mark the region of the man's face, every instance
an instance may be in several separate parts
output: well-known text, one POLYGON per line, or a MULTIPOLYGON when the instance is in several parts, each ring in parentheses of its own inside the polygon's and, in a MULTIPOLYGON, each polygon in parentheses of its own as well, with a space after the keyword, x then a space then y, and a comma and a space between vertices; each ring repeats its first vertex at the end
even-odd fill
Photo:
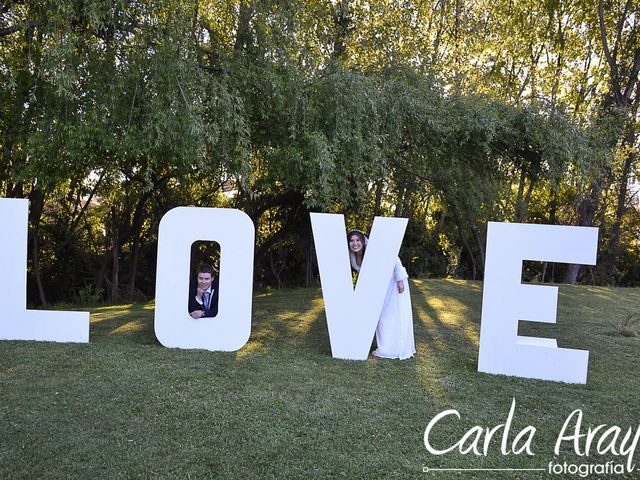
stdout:
POLYGON ((198 273, 197 277, 198 287, 202 289, 203 290, 208 290, 212 283, 212 275, 209 273, 198 273))

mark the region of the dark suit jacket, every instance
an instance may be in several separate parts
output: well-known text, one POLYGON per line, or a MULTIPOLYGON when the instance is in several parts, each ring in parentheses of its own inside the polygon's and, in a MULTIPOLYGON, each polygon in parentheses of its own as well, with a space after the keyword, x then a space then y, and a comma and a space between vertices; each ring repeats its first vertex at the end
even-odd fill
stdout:
POLYGON ((197 282, 193 282, 189 292, 188 311, 190 313, 196 310, 204 310, 204 317, 213 317, 217 315, 218 311, 219 290, 218 285, 218 277, 215 275, 212 284, 212 296, 209 309, 204 308, 204 305, 198 303, 195 298, 196 296, 197 282))

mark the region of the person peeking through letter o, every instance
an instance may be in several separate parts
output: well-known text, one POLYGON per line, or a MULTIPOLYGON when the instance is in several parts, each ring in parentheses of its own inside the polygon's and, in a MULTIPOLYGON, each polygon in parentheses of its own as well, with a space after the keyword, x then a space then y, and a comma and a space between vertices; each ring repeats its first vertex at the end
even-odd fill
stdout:
POLYGON ((196 281, 190 290, 188 309, 190 316, 196 319, 204 317, 213 317, 217 315, 218 311, 218 285, 217 278, 214 274, 214 270, 212 266, 207 264, 200 264, 197 269, 196 281))

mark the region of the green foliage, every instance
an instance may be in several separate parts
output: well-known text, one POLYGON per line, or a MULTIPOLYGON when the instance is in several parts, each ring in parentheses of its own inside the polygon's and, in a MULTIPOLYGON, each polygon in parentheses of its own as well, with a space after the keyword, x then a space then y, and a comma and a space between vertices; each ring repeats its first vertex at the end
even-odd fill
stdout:
POLYGON ((603 38, 597 9, 584 2, 442 2, 434 6, 413 2, 340 2, 191 0, 114 2, 64 0, 8 3, 0 20, 0 195, 32 199, 31 233, 30 276, 44 287, 30 286, 29 300, 45 302, 43 290, 59 301, 91 283, 114 299, 123 288, 131 298, 138 289, 152 296, 157 225, 166 210, 179 205, 235 207, 246 211, 258 225, 256 268, 259 284, 313 283, 314 270, 307 211, 343 212, 351 225, 367 229, 374 215, 396 215, 412 219, 402 255, 413 274, 482 278, 486 221, 493 220, 598 225, 606 260, 594 275, 599 283, 638 284, 637 211, 629 188, 638 169, 638 94, 626 95, 637 87, 632 53, 638 44, 637 5, 624 10, 624 1, 607 2, 602 16, 603 38), (606 58, 602 37, 616 54, 606 58))
POLYGON ((96 290, 94 285, 88 284, 84 287, 79 290, 77 295, 74 299, 73 303, 79 307, 95 307, 99 302, 102 297, 103 292, 99 290, 96 290))

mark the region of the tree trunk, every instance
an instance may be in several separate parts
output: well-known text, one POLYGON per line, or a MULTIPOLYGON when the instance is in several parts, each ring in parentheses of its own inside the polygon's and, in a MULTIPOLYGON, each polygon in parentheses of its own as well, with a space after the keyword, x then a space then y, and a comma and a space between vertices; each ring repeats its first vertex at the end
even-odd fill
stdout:
POLYGON ((431 195, 427 193, 426 198, 423 199, 422 203, 424 206, 424 210, 421 221, 421 231, 425 232, 427 228, 427 224, 429 213, 429 209, 431 197, 431 195))
POLYGON ((113 252, 110 248, 102 258, 101 262, 96 279, 96 293, 101 292, 104 288, 107 269, 111 260, 113 252))
POLYGON ((132 300, 135 292, 136 280, 137 269, 139 256, 139 235, 135 234, 132 242, 131 253, 130 272, 130 276, 129 283, 127 288, 127 292, 130 300, 132 300))
POLYGON ((37 189, 34 189, 31 193, 30 197, 31 205, 31 213, 32 237, 32 255, 34 274, 40 298, 41 304, 46 307, 48 303, 42 281, 41 275, 39 253, 39 228, 45 197, 44 193, 37 189))
POLYGON ((619 243, 619 237, 622 220, 627 208, 627 197, 629 178, 632 166, 636 158, 636 153, 632 151, 628 154, 623 166, 623 167, 617 199, 616 214, 611 233, 612 250, 616 251, 616 247, 619 243))
POLYGON ((136 205, 131 225, 125 238, 120 238, 120 243, 123 244, 126 242, 126 236, 131 236, 131 254, 132 256, 130 264, 130 279, 127 291, 131 299, 134 294, 140 246, 140 239, 142 227, 144 222, 145 208, 146 203, 151 196, 151 190, 141 196, 136 205))
POLYGON ((461 241, 469 259, 470 264, 471 268, 471 280, 475 280, 477 275, 477 270, 475 257, 466 239, 460 222, 456 216, 456 224, 459 234, 461 241))
POLYGON ((271 270, 277 284, 277 288, 279 291, 282 287, 280 275, 284 267, 284 263, 283 261, 279 268, 274 260, 273 252, 270 249, 269 254, 269 261, 271 270))
POLYGON ((48 303, 43 285, 41 276, 41 272, 39 262, 39 228, 34 228, 33 237, 33 252, 34 274, 40 298, 41 304, 46 307, 48 303))
POLYGON ((437 228, 436 233, 441 233, 444 229, 444 223, 446 218, 446 214, 444 210, 442 210, 439 219, 437 228))
MULTIPOLYGON (((552 190, 551 194, 552 196, 551 200, 549 204, 549 210, 548 225, 557 225, 557 209, 558 205, 557 192, 552 190)), ((549 264, 548 262, 544 262, 542 274, 541 283, 544 283, 549 264)), ((554 264, 552 263, 551 273, 551 277, 550 282, 553 283, 554 281, 554 264)))
POLYGON ((405 187, 401 187, 398 191, 398 196, 395 210, 394 215, 396 217, 402 217, 402 213, 404 202, 406 192, 406 188, 405 187))
MULTIPOLYGON (((634 164, 637 159, 637 153, 633 148, 637 139, 637 133, 633 119, 637 117, 638 109, 640 102, 635 101, 631 109, 631 116, 628 121, 623 146, 630 147, 623 164, 622 171, 620 176, 617 196, 615 218, 612 225, 606 250, 601 263, 603 267, 608 271, 614 271, 617 260, 620 254, 620 233, 623 218, 628 209, 627 203, 628 199, 628 189, 630 177, 634 164)), ((639 81, 636 96, 640 95, 640 83, 639 81)))
MULTIPOLYGON (((589 194, 585 196, 580 203, 579 208, 579 226, 585 226, 589 227, 593 226, 593 221, 599 202, 601 194, 601 187, 599 183, 595 183, 591 188, 589 194)), ((574 284, 577 280, 580 270, 580 265, 576 264, 569 264, 563 283, 574 284)))
POLYGON ((479 252, 479 256, 478 260, 481 273, 482 277, 484 273, 484 264, 485 258, 484 245, 482 240, 480 234, 478 227, 474 223, 470 227, 479 252))
POLYGON ((564 281, 564 283, 571 284, 575 284, 580 271, 580 265, 578 264, 569 264, 569 265, 565 274, 564 281))
POLYGON ((520 177, 519 182, 515 208, 515 222, 522 222, 525 214, 524 195, 524 190, 526 179, 526 174, 523 168, 520 173, 520 177))
POLYGON ((238 22, 234 47, 234 51, 237 52, 247 48, 252 42, 250 27, 251 19, 253 15, 253 9, 251 4, 246 0, 241 0, 239 6, 238 22))
POLYGON ((350 34, 353 25, 351 12, 349 6, 349 0, 338 0, 334 5, 334 13, 333 17, 335 29, 335 35, 333 41, 333 46, 332 59, 336 60, 340 60, 344 58, 346 51, 346 42, 350 34))
POLYGON ((119 300, 119 295, 118 291, 119 287, 119 249, 118 226, 118 214, 115 206, 112 206, 111 211, 111 228, 112 246, 112 269, 111 292, 111 301, 116 304, 119 300))
POLYGON ((621 177, 619 181, 619 185, 617 197, 615 217, 610 232, 608 244, 601 260, 602 269, 607 272, 616 272, 615 268, 620 251, 620 236, 622 220, 627 210, 627 197, 629 178, 631 169, 635 156, 635 152, 629 152, 623 166, 621 177))
POLYGON ((307 287, 311 286, 314 282, 313 261, 313 242, 310 233, 307 235, 306 246, 306 265, 305 286, 307 287))
POLYGON ((371 223, 373 222, 373 218, 380 215, 381 211, 381 204, 383 189, 383 181, 379 179, 376 185, 376 191, 375 196, 374 205, 371 223))

